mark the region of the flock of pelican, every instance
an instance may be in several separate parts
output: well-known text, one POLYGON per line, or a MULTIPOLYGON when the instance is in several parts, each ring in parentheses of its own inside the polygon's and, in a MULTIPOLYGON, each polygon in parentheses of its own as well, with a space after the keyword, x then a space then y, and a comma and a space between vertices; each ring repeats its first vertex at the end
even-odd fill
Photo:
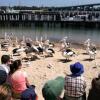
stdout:
MULTIPOLYGON (((36 36, 36 41, 35 39, 34 44, 31 38, 25 38, 25 36, 22 37, 24 38, 20 41, 18 41, 17 36, 14 40, 13 42, 12 39, 13 41, 12 37, 13 37, 12 35, 10 36, 6 34, 5 37, 4 41, 1 42, 1 50, 6 50, 7 52, 9 45, 10 47, 11 43, 14 48, 12 51, 12 56, 19 55, 20 57, 20 53, 23 52, 25 53, 27 58, 32 58, 33 54, 32 56, 33 52, 35 56, 40 55, 44 55, 44 53, 47 54, 48 57, 54 57, 52 56, 56 53, 55 52, 54 48, 55 44, 50 42, 48 39, 43 40, 42 36, 39 42, 39 40, 36 36), (16 44, 20 46, 18 47, 16 47, 16 44)), ((68 42, 68 37, 64 37, 60 42, 61 42, 61 47, 59 51, 63 52, 62 53, 62 56, 67 60, 69 60, 69 58, 76 55, 75 50, 74 52, 70 46, 70 42, 68 42)), ((92 44, 90 39, 88 39, 84 42, 85 50, 86 48, 86 53, 88 54, 90 59, 95 59, 95 56, 97 52, 96 51, 96 47, 93 43, 92 44)))

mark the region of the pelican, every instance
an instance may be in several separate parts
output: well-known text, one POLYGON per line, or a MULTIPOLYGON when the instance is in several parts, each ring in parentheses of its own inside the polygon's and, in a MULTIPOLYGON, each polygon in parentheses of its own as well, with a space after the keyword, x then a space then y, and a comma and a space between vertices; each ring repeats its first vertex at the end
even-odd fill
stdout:
POLYGON ((53 54, 56 52, 51 48, 47 48, 46 47, 45 52, 48 56, 53 57, 53 54))
POLYGON ((67 36, 66 37, 62 37, 64 38, 59 42, 66 42, 68 38, 67 36))
POLYGON ((16 48, 12 50, 14 56, 15 55, 17 54, 20 55, 20 53, 25 51, 25 48, 16 48))
POLYGON ((85 46, 86 44, 86 52, 90 57, 90 59, 95 59, 95 57, 96 53, 97 53, 95 44, 91 43, 91 40, 88 38, 84 43, 85 46))
POLYGON ((46 47, 53 48, 54 47, 54 43, 51 43, 49 39, 45 40, 44 46, 45 45, 46 47))
POLYGON ((61 50, 63 49, 67 49, 70 48, 70 43, 67 41, 68 37, 67 36, 65 37, 60 41, 62 42, 61 46, 61 50))
POLYGON ((84 43, 85 45, 90 46, 91 41, 92 40, 88 38, 84 43))
POLYGON ((97 53, 96 48, 94 45, 93 47, 89 48, 88 53, 90 57, 90 59, 95 59, 96 53, 97 53))
POLYGON ((90 49, 91 44, 91 40, 88 38, 84 43, 84 44, 86 47, 86 52, 87 54, 90 49))
POLYGON ((27 47, 29 48, 25 49, 25 53, 27 54, 35 52, 33 53, 35 53, 39 52, 36 46, 31 46, 33 47, 27 47))
POLYGON ((2 42, 1 45, 1 49, 4 50, 8 51, 9 43, 5 41, 6 42, 2 42))
POLYGON ((33 45, 30 47, 29 47, 25 50, 26 54, 34 52, 36 54, 43 54, 43 47, 40 43, 38 46, 33 45))
POLYGON ((12 46, 15 47, 17 46, 18 42, 18 38, 16 36, 15 38, 12 42, 12 46))
POLYGON ((63 51, 62 54, 64 58, 65 56, 66 60, 69 60, 70 57, 76 54, 75 53, 75 52, 70 49, 67 49, 63 51))

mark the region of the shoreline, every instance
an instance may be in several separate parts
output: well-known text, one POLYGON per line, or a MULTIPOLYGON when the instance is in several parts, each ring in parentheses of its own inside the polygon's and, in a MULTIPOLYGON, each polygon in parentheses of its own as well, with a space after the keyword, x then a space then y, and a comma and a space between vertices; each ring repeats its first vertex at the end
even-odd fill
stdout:
MULTIPOLYGON (((84 43, 80 43, 72 41, 70 42, 69 40, 69 43, 71 43, 71 48, 76 48, 77 49, 78 48, 86 50, 85 49, 84 43)), ((59 43, 56 41, 57 42, 53 41, 51 41, 59 46, 60 45, 61 47, 61 43, 59 43)), ((95 44, 97 49, 100 49, 100 45, 97 44, 99 43, 95 44)))

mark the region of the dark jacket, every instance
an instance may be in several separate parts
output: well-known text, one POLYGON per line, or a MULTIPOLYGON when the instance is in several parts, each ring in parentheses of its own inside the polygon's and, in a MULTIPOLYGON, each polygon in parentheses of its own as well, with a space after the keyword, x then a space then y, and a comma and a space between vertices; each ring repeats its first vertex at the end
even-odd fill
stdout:
POLYGON ((100 100, 100 77, 98 78, 94 78, 92 81, 92 86, 89 92, 88 99, 89 100, 100 100))

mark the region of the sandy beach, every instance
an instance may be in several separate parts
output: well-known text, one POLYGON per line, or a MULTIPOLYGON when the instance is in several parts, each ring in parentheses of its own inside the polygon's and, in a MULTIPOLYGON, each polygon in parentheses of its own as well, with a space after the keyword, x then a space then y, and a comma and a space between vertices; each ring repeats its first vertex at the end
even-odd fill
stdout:
MULTIPOLYGON (((89 55, 83 54, 87 51, 86 50, 77 45, 72 47, 73 50, 75 51, 76 55, 70 58, 70 61, 66 62, 64 62, 64 59, 66 58, 63 57, 61 52, 59 52, 59 48, 60 49, 58 44, 56 44, 55 48, 54 46, 55 53, 53 57, 46 57, 46 58, 38 56, 39 59, 37 59, 34 61, 30 61, 30 62, 29 66, 27 63, 29 62, 23 62, 22 70, 26 71, 28 75, 28 78, 30 83, 35 85, 36 87, 36 91, 38 95, 39 99, 37 100, 44 100, 42 96, 42 88, 46 81, 51 80, 49 79, 53 79, 58 76, 64 76, 64 78, 66 74, 70 74, 70 70, 69 68, 70 64, 72 64, 76 62, 81 62, 84 66, 85 71, 84 74, 85 78, 87 82, 87 89, 86 87, 87 95, 89 90, 89 89, 91 85, 91 80, 95 77, 97 76, 100 71, 100 52, 98 48, 97 51, 96 59, 91 61, 89 59, 89 55)), ((4 51, 0 51, 0 57, 4 54, 11 54, 11 53, 13 49, 13 47, 9 47, 9 48, 8 52, 4 51)), ((20 58, 22 58, 26 55, 22 54, 20 58)), ((15 56, 15 59, 19 57, 15 56)))

